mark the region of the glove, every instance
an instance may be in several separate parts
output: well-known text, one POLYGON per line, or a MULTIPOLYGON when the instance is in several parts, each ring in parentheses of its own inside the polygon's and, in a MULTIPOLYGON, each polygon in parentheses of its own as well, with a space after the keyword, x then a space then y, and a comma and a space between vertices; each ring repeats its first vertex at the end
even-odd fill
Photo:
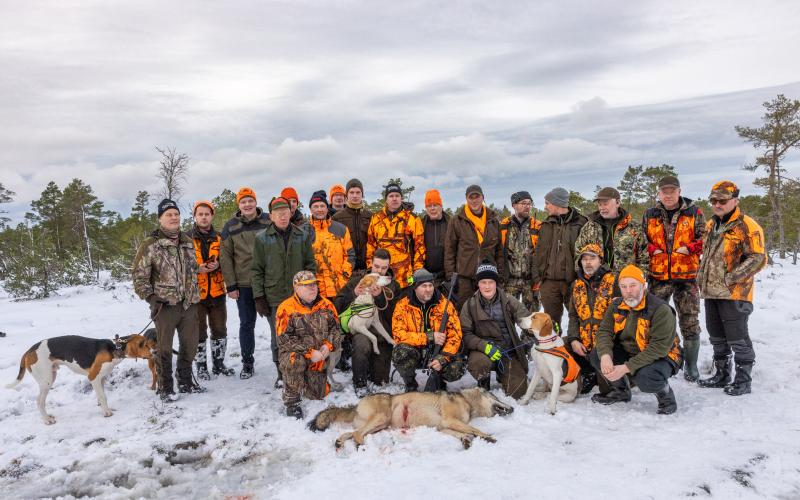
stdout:
POLYGON ((497 361, 501 359, 502 353, 497 347, 490 343, 486 343, 486 345, 484 349, 484 353, 488 356, 491 361, 497 361))
POLYGON ((265 296, 261 296, 254 299, 255 303, 256 310, 259 316, 263 317, 267 317, 270 313, 270 309, 267 300, 265 296))

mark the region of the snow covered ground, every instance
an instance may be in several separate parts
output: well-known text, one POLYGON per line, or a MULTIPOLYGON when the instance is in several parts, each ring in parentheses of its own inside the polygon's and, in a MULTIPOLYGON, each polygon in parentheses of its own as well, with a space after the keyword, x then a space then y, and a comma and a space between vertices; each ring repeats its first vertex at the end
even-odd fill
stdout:
MULTIPOLYGON (((351 445, 337 455, 332 445, 341 428, 315 434, 305 429, 305 423, 284 416, 279 392, 271 389, 276 372, 270 360, 266 321, 258 320, 256 376, 244 382, 235 377, 207 381, 208 392, 163 406, 148 388, 150 377, 145 361, 124 360, 107 383, 108 400, 116 415, 104 419, 87 380, 63 368, 47 402, 59 423, 45 427, 35 407, 36 385, 29 373, 15 390, 0 389, 0 497, 219 498, 234 496, 295 499, 316 498, 673 498, 691 496, 722 498, 800 498, 800 360, 795 356, 800 319, 800 268, 787 263, 762 271, 757 287, 755 309, 750 325, 758 359, 754 374, 754 394, 734 399, 717 390, 702 390, 678 377, 672 380, 680 408, 674 416, 656 416, 654 397, 634 391, 633 403, 608 407, 594 405, 585 395, 572 404, 561 404, 555 417, 546 413, 543 401, 535 401, 508 416, 473 421, 476 426, 497 436, 496 445, 478 441, 466 452, 455 438, 428 429, 383 432, 367 438, 367 445, 357 452, 351 445)), ((0 340, 0 384, 14 380, 22 353, 39 339, 68 333, 107 338, 139 331, 147 320, 147 306, 134 297, 128 284, 111 289, 76 287, 47 300, 16 303, 0 295, 0 329, 8 334, 0 340)), ((357 401, 350 387, 322 402, 305 402, 307 418, 332 403, 345 404, 357 401)), ((229 301, 230 364, 239 370, 236 307, 229 301)), ((704 332, 701 355, 703 375, 710 371, 711 350, 704 332)), ((468 375, 455 388, 475 384, 468 375)))

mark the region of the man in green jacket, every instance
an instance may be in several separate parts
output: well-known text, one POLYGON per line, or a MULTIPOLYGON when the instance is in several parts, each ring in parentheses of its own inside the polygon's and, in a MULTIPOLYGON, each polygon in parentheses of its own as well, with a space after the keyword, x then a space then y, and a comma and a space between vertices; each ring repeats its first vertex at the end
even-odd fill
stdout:
POLYGON ((312 248, 314 232, 301 229, 290 222, 292 216, 289 201, 284 198, 278 197, 272 200, 269 206, 271 221, 264 230, 258 233, 254 241, 252 265, 252 287, 256 310, 259 315, 267 318, 270 326, 272 357, 278 371, 278 377, 275 383, 275 388, 280 388, 282 384, 279 362, 275 320, 278 308, 282 302, 293 294, 293 277, 298 271, 307 270, 316 273, 317 267, 312 248))
POLYGON ((222 242, 220 246, 220 264, 229 298, 236 300, 240 322, 239 331, 239 340, 243 366, 240 375, 240 379, 247 379, 253 376, 256 313, 251 284, 252 253, 255 235, 266 227, 270 217, 257 206, 256 194, 250 187, 243 187, 238 192, 236 197, 239 210, 224 226, 221 232, 222 242))
POLYGON ((593 395, 592 401, 605 404, 631 401, 630 385, 626 376, 630 375, 642 392, 656 394, 659 414, 672 414, 678 409, 674 393, 667 380, 677 373, 681 364, 681 350, 677 334, 675 313, 667 303, 647 291, 646 279, 642 270, 633 265, 628 265, 619 273, 619 285, 622 296, 613 299, 596 333, 596 347, 589 355, 592 366, 609 382, 611 389, 607 393, 593 395))

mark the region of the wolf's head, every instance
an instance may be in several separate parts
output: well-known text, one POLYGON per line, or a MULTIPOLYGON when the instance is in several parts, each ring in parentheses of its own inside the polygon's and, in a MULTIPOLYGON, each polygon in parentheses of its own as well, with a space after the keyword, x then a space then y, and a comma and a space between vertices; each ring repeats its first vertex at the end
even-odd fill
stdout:
POLYGON ((490 417, 498 415, 508 415, 514 411, 513 406, 502 402, 490 392, 478 387, 466 389, 460 391, 470 406, 470 414, 472 418, 479 417, 490 417))

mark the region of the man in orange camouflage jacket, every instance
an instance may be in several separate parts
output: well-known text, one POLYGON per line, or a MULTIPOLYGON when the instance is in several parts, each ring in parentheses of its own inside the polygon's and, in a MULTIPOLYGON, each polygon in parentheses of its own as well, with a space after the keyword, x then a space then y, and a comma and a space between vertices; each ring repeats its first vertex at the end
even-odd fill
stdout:
POLYGON ((704 255, 700 265, 698 281, 706 313, 706 326, 714 352, 715 373, 712 377, 698 381, 701 387, 723 387, 728 395, 741 395, 751 392, 751 372, 755 356, 748 329, 748 318, 753 309, 754 276, 767 264, 763 230, 753 219, 741 213, 739 206, 739 188, 731 181, 721 181, 713 186, 709 197, 714 215, 707 223, 703 247, 704 255), (735 377, 731 383, 731 353, 733 353, 736 369, 735 377))
POLYGON ((303 412, 300 406, 301 396, 311 399, 323 399, 330 391, 326 369, 330 353, 340 348, 341 334, 337 314, 333 305, 329 300, 319 295, 316 276, 312 271, 299 271, 293 278, 294 294, 281 303, 277 311, 276 325, 280 368, 284 379, 283 398, 287 415, 302 419, 303 412))

